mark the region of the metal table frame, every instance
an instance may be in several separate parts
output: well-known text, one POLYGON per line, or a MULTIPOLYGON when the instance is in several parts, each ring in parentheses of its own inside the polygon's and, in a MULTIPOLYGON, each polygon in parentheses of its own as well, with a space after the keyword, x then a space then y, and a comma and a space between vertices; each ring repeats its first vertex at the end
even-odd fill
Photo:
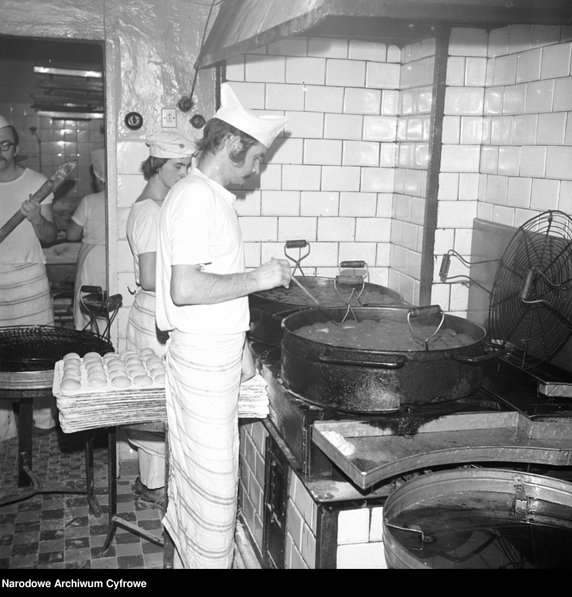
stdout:
POLYGON ((6 399, 17 403, 19 408, 18 435, 18 488, 27 488, 32 486, 29 490, 5 496, 0 497, 0 506, 26 500, 40 493, 61 493, 86 494, 88 503, 93 513, 98 518, 101 514, 101 508, 95 495, 93 457, 93 435, 88 432, 85 440, 86 484, 84 489, 76 488, 58 487, 51 485, 42 487, 33 469, 33 446, 32 442, 33 424, 33 404, 34 398, 52 396, 52 377, 45 372, 31 372, 31 375, 25 375, 19 378, 22 374, 2 374, 5 387, 0 389, 0 399, 6 399), (46 385, 49 377, 49 386, 46 385))

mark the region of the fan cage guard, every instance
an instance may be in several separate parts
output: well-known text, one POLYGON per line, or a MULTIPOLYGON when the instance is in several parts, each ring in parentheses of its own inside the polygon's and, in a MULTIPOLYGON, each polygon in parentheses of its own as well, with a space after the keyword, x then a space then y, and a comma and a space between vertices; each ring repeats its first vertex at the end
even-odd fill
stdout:
POLYGON ((571 335, 572 307, 572 220, 565 212, 550 210, 530 219, 519 228, 507 246, 498 267, 491 293, 488 324, 490 337, 495 341, 501 341, 511 356, 515 357, 523 368, 531 368, 551 360, 562 350, 571 335))
POLYGON ((90 352, 95 352, 102 355, 114 350, 112 344, 101 337, 90 332, 57 327, 45 325, 46 326, 14 326, 0 327, 0 371, 10 372, 39 371, 53 369, 56 362, 62 359, 68 353, 75 352, 81 357, 90 352))

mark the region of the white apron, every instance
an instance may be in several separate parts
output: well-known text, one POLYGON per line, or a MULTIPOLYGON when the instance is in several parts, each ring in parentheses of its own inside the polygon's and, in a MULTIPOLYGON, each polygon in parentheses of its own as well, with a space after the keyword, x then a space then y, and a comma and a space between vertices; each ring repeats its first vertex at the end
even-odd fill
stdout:
POLYGON ((239 437, 238 432, 238 401, 244 333, 213 336, 199 336, 173 331, 167 344, 166 363, 166 401, 169 432, 169 495, 168 508, 163 523, 173 540, 184 568, 206 568, 227 569, 232 566, 237 502, 239 437))
MULTIPOLYGON (((151 430, 157 427, 155 423, 130 426, 125 428, 129 443, 138 450, 140 480, 148 489, 157 489, 165 486, 165 432, 151 430)), ((155 322, 155 293, 139 289, 130 310, 129 315, 126 334, 126 349, 137 351, 143 348, 151 348, 160 358, 165 353, 168 334, 157 329, 155 322)))
MULTIPOLYGON (((12 265, 0 264, 0 326, 39 325, 54 325, 50 288, 44 263, 30 263, 26 264, 12 265)), ((33 415, 35 427, 49 429, 56 425, 54 414, 55 401, 53 397, 35 398, 33 415)), ((0 400, 0 441, 11 439, 17 435, 17 428, 12 403, 8 400, 0 400)))
MULTIPOLYGON (((73 313, 75 329, 80 331, 85 329, 88 325, 90 321, 90 315, 81 311, 81 298, 85 294, 81 292, 81 286, 99 286, 105 291, 107 287, 106 260, 106 246, 86 244, 82 243, 78 255, 76 274, 74 285, 74 290, 73 313)), ((97 321, 99 330, 104 330, 107 324, 105 319, 101 318, 97 321)))

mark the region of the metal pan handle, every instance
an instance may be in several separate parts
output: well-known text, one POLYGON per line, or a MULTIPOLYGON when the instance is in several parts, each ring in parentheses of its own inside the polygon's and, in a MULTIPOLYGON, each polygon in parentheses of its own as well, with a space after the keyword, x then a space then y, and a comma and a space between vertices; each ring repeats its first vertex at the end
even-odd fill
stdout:
POLYGON ((366 262, 362 260, 351 260, 347 261, 344 261, 340 262, 339 267, 343 269, 354 269, 365 268, 366 266, 366 262))
POLYGON ((473 364, 477 365, 481 363, 495 359, 505 355, 509 352, 507 348, 499 348, 494 345, 486 345, 484 354, 478 355, 451 355, 451 359, 468 364, 473 364))
POLYGON ((380 356, 385 360, 373 360, 366 358, 362 355, 350 349, 346 352, 337 347, 336 351, 343 352, 343 355, 332 355, 330 349, 326 349, 318 354, 318 359, 322 362, 330 364, 343 365, 349 365, 347 364, 369 367, 387 369, 398 369, 404 366, 407 361, 405 357, 399 356, 391 357, 385 354, 380 356))

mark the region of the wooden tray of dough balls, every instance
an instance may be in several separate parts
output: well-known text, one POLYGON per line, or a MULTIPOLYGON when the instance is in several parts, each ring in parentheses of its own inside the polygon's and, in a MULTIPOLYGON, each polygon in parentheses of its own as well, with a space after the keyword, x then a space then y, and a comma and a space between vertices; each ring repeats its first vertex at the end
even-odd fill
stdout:
POLYGON ((82 359, 77 353, 68 353, 59 361, 55 364, 54 373, 53 392, 54 396, 71 396, 101 394, 120 392, 165 389, 165 369, 163 360, 151 348, 144 348, 138 351, 127 351, 123 353, 112 352, 101 355, 95 352, 87 352, 82 359))

